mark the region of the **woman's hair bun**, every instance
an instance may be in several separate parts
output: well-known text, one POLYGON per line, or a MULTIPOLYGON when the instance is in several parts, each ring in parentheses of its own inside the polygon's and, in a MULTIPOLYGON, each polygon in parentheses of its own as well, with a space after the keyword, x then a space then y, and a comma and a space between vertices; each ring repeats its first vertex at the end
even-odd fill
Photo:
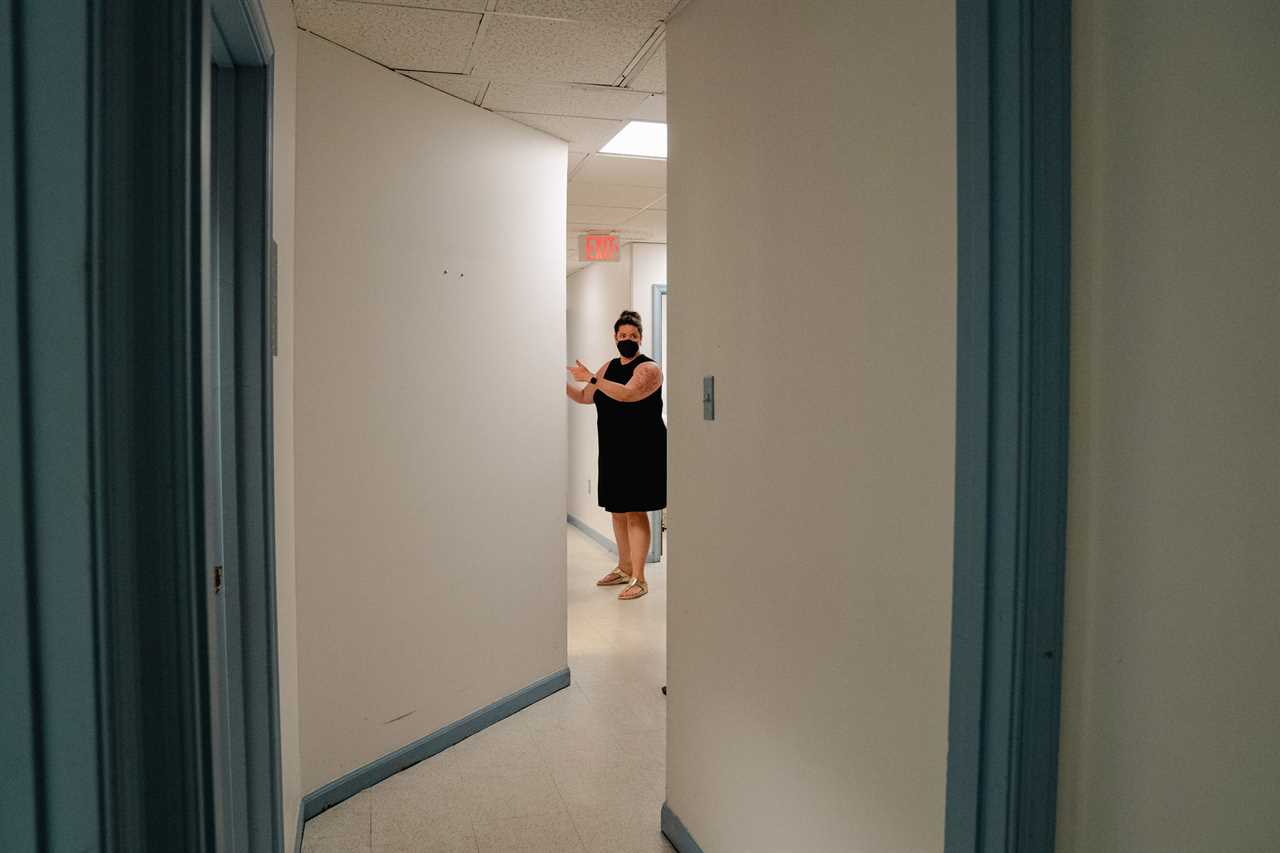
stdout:
POLYGON ((614 326, 615 335, 622 325, 633 325, 643 334, 643 328, 641 322, 641 317, 639 313, 633 310, 624 310, 619 317, 614 326))

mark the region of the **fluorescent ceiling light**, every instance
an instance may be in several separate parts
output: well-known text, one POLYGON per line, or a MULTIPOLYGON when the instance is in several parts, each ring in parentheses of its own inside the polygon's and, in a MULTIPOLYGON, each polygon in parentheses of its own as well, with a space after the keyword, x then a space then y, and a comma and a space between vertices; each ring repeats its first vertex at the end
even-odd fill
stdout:
POLYGON ((667 127, 666 123, 639 121, 631 121, 599 151, 603 154, 667 159, 667 127))

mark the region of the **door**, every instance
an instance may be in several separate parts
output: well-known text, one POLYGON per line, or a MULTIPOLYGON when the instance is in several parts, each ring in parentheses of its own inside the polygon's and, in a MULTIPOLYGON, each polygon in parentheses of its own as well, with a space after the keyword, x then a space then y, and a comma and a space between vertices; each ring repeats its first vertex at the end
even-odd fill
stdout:
POLYGON ((207 552, 213 569, 210 628, 211 668, 211 711, 216 779, 215 818, 219 826, 219 851, 248 853, 247 797, 248 793, 242 666, 244 655, 239 597, 244 593, 237 535, 240 525, 237 496, 236 395, 236 271, 236 92, 234 68, 212 67, 211 116, 209 273, 204 301, 205 444, 207 552))

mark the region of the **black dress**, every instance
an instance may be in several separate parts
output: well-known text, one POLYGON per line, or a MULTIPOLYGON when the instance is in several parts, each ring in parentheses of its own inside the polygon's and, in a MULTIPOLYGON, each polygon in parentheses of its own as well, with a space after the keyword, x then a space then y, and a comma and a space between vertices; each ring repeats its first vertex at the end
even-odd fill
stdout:
MULTIPOLYGON (((645 399, 634 402, 619 402, 597 389, 593 398, 597 411, 599 459, 598 500, 600 506, 611 513, 656 511, 666 507, 666 427, 662 417, 662 392, 660 388, 645 399)), ((620 359, 611 360, 603 378, 624 385, 629 382, 638 366, 653 359, 640 355, 624 366, 620 359)))

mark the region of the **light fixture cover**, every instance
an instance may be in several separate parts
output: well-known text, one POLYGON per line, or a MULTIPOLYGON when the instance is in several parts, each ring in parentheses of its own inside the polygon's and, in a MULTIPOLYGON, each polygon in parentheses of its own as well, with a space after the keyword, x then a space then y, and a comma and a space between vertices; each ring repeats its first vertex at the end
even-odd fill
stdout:
POLYGON ((659 122, 631 121, 620 131, 601 149, 599 153, 606 154, 663 159, 667 159, 667 124, 659 122))

